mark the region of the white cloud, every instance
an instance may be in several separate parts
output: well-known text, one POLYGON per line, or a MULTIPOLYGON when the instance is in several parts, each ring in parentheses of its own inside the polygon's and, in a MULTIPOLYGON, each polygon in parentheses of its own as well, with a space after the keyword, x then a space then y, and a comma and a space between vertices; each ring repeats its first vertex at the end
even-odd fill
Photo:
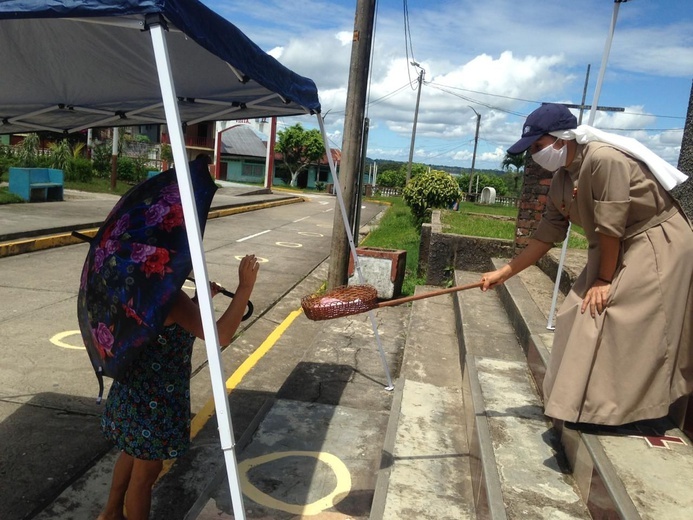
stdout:
MULTIPOLYGON (((579 103, 582 97, 587 66, 591 66, 587 103, 593 94, 614 4, 600 0, 583 0, 573 6, 536 0, 458 0, 454 2, 423 2, 408 6, 412 46, 405 46, 401 1, 380 0, 378 10, 369 92, 371 126, 368 157, 407 160, 415 106, 417 70, 408 64, 415 59, 426 71, 419 113, 415 159, 470 167, 477 118, 469 105, 482 115, 476 162, 477 168, 498 168, 507 147, 519 137, 524 117, 543 101, 579 103)), ((599 105, 626 107, 623 113, 597 112, 595 126, 633 136, 676 165, 693 71, 693 13, 687 0, 669 0, 665 3, 627 2, 621 6, 599 105)), ((227 2, 204 0, 245 30, 249 37, 291 69, 317 82, 327 130, 334 145, 341 145, 349 75, 354 17, 354 2, 307 0, 297 7, 280 0, 227 2)), ((301 120, 305 126, 315 126, 307 117, 301 120)))

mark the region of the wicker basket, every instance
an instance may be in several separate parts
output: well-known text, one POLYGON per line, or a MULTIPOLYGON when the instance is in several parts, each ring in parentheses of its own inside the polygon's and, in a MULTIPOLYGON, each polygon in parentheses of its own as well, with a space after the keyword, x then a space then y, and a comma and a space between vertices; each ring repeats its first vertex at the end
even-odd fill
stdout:
POLYGON ((322 295, 314 295, 304 297, 301 302, 302 307, 307 317, 311 320, 315 321, 331 319, 366 312, 373 309, 377 306, 377 290, 373 287, 369 285, 352 285, 339 287, 322 295))

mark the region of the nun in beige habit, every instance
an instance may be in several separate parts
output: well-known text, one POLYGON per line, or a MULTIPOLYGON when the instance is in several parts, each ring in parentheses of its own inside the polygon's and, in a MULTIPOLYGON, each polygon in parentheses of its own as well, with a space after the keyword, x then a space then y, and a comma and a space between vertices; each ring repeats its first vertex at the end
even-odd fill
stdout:
POLYGON ((534 263, 565 237, 569 221, 583 228, 589 243, 587 263, 558 312, 551 356, 544 382, 545 412, 550 417, 571 422, 617 425, 667 416, 670 404, 680 397, 693 392, 693 332, 690 327, 693 308, 693 231, 690 223, 668 191, 688 178, 635 140, 603 132, 586 125, 578 126, 576 119, 564 105, 545 104, 527 117, 521 139, 509 149, 509 153, 530 152, 534 161, 547 170, 555 172, 550 186, 545 213, 528 246, 505 266, 482 276, 482 291, 501 283, 534 263))

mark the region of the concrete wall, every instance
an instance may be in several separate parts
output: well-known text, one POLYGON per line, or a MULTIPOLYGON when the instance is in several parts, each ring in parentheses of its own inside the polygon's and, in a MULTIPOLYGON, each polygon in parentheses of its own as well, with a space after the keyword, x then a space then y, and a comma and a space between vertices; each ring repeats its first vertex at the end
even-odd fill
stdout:
POLYGON ((487 272, 490 258, 498 257, 509 258, 513 256, 514 245, 512 240, 491 239, 453 234, 443 233, 440 218, 440 210, 433 210, 431 224, 423 224, 419 252, 419 274, 426 272, 426 284, 433 285, 442 285, 451 279, 455 269, 483 272, 487 272))

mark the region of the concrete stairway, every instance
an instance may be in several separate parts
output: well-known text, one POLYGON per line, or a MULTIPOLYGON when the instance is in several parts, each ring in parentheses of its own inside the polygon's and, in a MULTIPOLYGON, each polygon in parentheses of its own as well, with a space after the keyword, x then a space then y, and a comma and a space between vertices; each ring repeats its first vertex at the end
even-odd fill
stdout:
MULTIPOLYGON (((413 301, 401 370, 396 385, 370 517, 379 520, 431 519, 440 520, 462 520, 474 518, 467 443, 464 425, 464 408, 461 389, 461 367, 453 307, 449 296, 413 301)), ((417 287, 417 295, 438 287, 417 287)))
MULTIPOLYGON (((558 422, 552 426, 543 416, 541 406, 541 387, 554 334, 547 329, 547 318, 554 281, 535 266, 505 284, 493 294, 461 293, 456 296, 461 347, 465 353, 464 395, 473 466, 472 471, 478 518, 587 518, 672 520, 692 518, 693 450, 690 439, 669 420, 653 421, 635 428, 605 428, 577 431, 558 422), (553 487, 561 479, 573 489, 553 487), (541 445, 553 452, 553 456, 542 456, 541 445), (548 509, 542 505, 547 496, 552 498, 548 509), (509 335, 507 323, 513 324, 509 335), (514 346, 510 334, 517 338, 514 346)), ((479 273, 456 272, 457 284, 468 283, 479 278, 479 273)), ((495 267, 504 261, 494 259, 495 267)))

